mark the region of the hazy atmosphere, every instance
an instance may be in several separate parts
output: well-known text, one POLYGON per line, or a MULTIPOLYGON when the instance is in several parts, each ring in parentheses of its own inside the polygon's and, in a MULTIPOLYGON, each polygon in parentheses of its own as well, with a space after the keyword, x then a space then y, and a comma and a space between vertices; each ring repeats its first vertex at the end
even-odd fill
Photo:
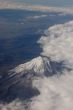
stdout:
POLYGON ((5 1, 14 2, 18 2, 31 4, 38 5, 53 6, 57 7, 55 6, 60 7, 72 7, 73 5, 73 0, 0 0, 0 1, 4 1, 7 2, 5 1))

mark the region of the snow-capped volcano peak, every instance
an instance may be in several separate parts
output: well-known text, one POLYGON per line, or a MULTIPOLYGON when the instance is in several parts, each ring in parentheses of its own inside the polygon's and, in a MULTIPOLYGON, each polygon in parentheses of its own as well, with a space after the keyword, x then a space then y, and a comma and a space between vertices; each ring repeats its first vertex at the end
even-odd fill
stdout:
POLYGON ((36 58, 35 58, 28 62, 24 64, 19 65, 19 66, 14 69, 16 73, 22 72, 23 71, 27 71, 28 70, 29 71, 33 69, 35 72, 39 71, 39 73, 41 68, 42 70, 41 69, 42 73, 44 70, 43 69, 44 63, 43 65, 43 60, 41 56, 40 56, 36 58))
POLYGON ((27 71, 31 72, 29 71, 35 71, 33 72, 39 75, 43 75, 45 73, 50 72, 51 68, 50 65, 51 67, 50 63, 49 58, 48 58, 44 56, 40 56, 36 58, 35 58, 28 62, 20 65, 13 70, 15 73, 19 73, 27 71))
POLYGON ((16 68, 12 70, 14 72, 12 73, 18 74, 16 73, 21 74, 26 74, 28 76, 32 75, 30 74, 35 74, 35 76, 48 76, 46 77, 54 75, 62 74, 64 70, 66 71, 70 71, 73 69, 68 65, 66 65, 64 61, 57 61, 53 60, 49 57, 45 56, 40 56, 36 58, 35 58, 28 62, 20 65, 16 67, 16 68))

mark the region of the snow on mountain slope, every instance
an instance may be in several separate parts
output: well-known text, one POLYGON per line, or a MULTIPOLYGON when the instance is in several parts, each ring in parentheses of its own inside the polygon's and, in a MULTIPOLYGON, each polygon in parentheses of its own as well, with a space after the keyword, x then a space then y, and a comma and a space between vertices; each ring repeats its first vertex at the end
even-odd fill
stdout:
MULTIPOLYGON (((51 27, 45 31, 45 36, 43 36, 39 39, 38 43, 40 43, 40 47, 42 48, 42 52, 39 56, 24 64, 22 64, 18 66, 9 72, 10 77, 11 76, 13 72, 13 75, 21 75, 18 77, 25 75, 29 78, 33 71, 32 79, 31 77, 32 83, 32 87, 37 89, 39 91, 38 95, 34 95, 34 97, 30 97, 31 101, 27 101, 30 103, 26 103, 29 105, 28 110, 36 110, 73 110, 73 21, 70 21, 70 22, 63 24, 56 25, 51 27)), ((6 107, 11 107, 10 110, 15 110, 19 108, 20 105, 21 109, 21 110, 25 109, 25 107, 23 103, 24 101, 20 99, 18 100, 20 101, 15 100, 15 101, 3 107, 2 109, 3 110, 7 110, 7 108, 3 108, 6 107), (18 106, 15 105, 18 104, 18 106), (13 107, 12 105, 13 103, 13 107)), ((24 98, 25 92, 21 91, 23 92, 19 92, 24 95, 23 96, 24 98)), ((25 85, 26 83, 23 81, 21 84, 25 85)), ((22 77, 23 80, 27 79, 23 77, 22 77)), ((18 93, 17 91, 16 93, 18 93)), ((33 92, 33 89, 32 90, 33 92)))
POLYGON ((24 64, 22 64, 17 67, 13 70, 12 70, 15 74, 18 73, 22 73, 23 72, 24 73, 29 72, 29 74, 31 70, 34 74, 35 72, 35 76, 41 76, 42 78, 43 75, 47 76, 51 76, 52 75, 57 73, 55 72, 59 72, 62 71, 62 67, 64 69, 70 69, 70 68, 66 66, 66 68, 63 63, 64 62, 56 62, 52 61, 49 57, 45 56, 40 56, 36 58, 35 58, 28 62, 24 64))

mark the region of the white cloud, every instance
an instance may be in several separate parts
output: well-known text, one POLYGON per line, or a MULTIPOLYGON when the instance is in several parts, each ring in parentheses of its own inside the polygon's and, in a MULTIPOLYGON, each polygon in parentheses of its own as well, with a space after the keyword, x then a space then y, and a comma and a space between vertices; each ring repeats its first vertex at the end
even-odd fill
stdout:
POLYGON ((73 34, 73 22, 70 22, 65 24, 61 25, 63 24, 53 26, 49 28, 49 29, 45 31, 46 36, 42 36, 38 42, 39 43, 40 43, 43 50, 43 52, 41 54, 45 56, 51 57, 51 59, 58 60, 65 60, 70 61, 71 59, 71 63, 73 59, 73 55, 72 51, 73 47, 73 42, 72 44, 73 40, 73 36, 72 38, 73 34))
POLYGON ((25 19, 37 19, 47 17, 49 15, 38 15, 40 16, 36 15, 34 16, 30 16, 25 19))

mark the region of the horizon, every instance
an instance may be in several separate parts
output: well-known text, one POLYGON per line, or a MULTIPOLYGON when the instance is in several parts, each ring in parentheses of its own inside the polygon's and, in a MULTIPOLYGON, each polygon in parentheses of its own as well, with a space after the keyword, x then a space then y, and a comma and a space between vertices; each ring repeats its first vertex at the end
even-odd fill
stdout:
POLYGON ((45 6, 58 7, 73 7, 73 0, 44 0, 46 1, 42 0, 30 0, 32 1, 26 0, 12 0, 14 1, 10 0, 0 0, 2 2, 8 2, 21 3, 25 3, 33 5, 40 5, 45 6))

